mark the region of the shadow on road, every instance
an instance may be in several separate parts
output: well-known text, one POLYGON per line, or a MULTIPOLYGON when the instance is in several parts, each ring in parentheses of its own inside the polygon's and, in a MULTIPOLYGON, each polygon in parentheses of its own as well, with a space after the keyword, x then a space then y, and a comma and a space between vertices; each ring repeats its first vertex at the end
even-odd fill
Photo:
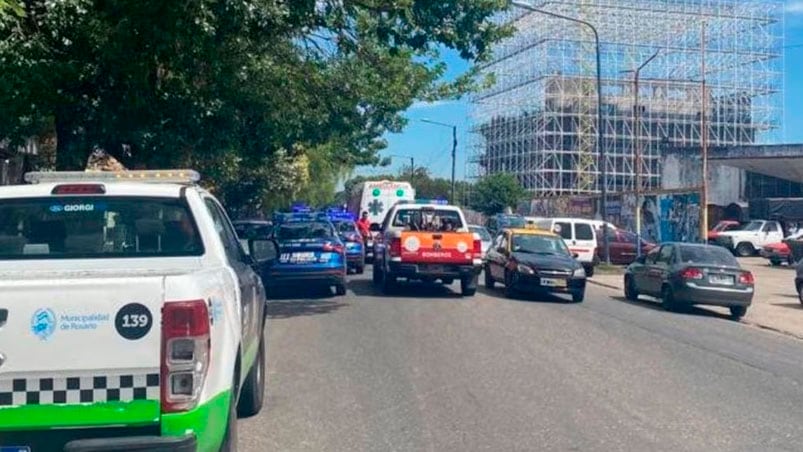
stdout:
MULTIPOLYGON (((676 315, 691 315, 718 318, 725 320, 731 320, 730 315, 714 311, 707 309, 703 306, 689 306, 685 307, 681 307, 670 313, 676 315)), ((642 307, 654 310, 660 311, 664 310, 659 300, 646 299, 640 297, 638 301, 631 301, 622 296, 615 296, 610 298, 617 301, 642 307)))
POLYGON ((450 288, 452 286, 445 286, 441 284, 426 284, 418 282, 412 282, 400 281, 391 293, 385 294, 377 287, 373 283, 370 279, 350 280, 349 287, 356 296, 366 296, 390 298, 436 298, 443 299, 462 298, 461 295, 450 288))
MULTIPOLYGON (((789 302, 791 303, 772 303, 773 306, 777 306, 795 310, 803 310, 803 305, 799 302, 793 303, 789 302)), ((789 297, 792 298, 798 298, 796 297, 789 297)))
POLYGON ((570 295, 563 296, 551 294, 541 294, 521 292, 516 293, 513 298, 507 298, 504 294, 504 288, 498 288, 490 289, 485 286, 480 286, 477 291, 493 298, 503 299, 512 301, 527 302, 552 303, 561 304, 574 304, 570 295))
POLYGON ((349 305, 338 301, 319 299, 307 299, 305 300, 283 300, 285 301, 270 300, 267 305, 267 314, 270 319, 285 319, 294 317, 327 314, 349 305))

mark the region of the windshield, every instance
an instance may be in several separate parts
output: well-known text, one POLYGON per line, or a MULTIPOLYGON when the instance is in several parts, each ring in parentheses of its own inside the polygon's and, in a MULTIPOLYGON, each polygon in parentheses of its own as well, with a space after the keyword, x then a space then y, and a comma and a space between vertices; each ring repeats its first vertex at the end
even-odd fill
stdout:
POLYGON ((556 237, 528 234, 517 234, 512 237, 511 251, 518 252, 541 254, 570 255, 569 251, 564 242, 561 238, 556 237))
POLYGON ((524 217, 516 216, 503 216, 499 217, 499 227, 508 228, 521 228, 526 226, 526 221, 524 217))
POLYGON ((711 246, 680 246, 680 259, 682 263, 697 264, 706 264, 739 267, 739 263, 729 251, 721 247, 711 246))
POLYGON ((492 239, 491 235, 490 234, 487 230, 486 228, 478 226, 470 226, 469 229, 472 233, 476 233, 480 236, 482 241, 491 241, 492 239))
POLYGON ((743 229, 743 230, 748 231, 760 231, 763 225, 763 222, 759 221, 750 221, 743 229))
POLYGON ((351 221, 342 221, 334 223, 336 230, 340 233, 357 233, 358 231, 355 223, 351 221))
POLYGON ((258 223, 244 223, 240 222, 233 225, 239 238, 244 239, 269 237, 271 235, 273 228, 270 224, 258 223))
POLYGON ((11 200, 0 200, 0 259, 49 259, 178 256, 195 256, 203 254, 204 248, 191 213, 185 203, 174 198, 108 197, 72 197, 11 200))
POLYGON ((300 222, 296 223, 289 223, 280 225, 276 229, 275 236, 276 240, 288 240, 311 239, 321 238, 320 239, 330 238, 334 236, 332 225, 322 222, 300 222))
POLYGON ((437 231, 446 232, 464 228, 458 211, 449 209, 416 208, 414 209, 398 209, 392 223, 394 227, 404 227, 413 230, 420 231, 437 231))

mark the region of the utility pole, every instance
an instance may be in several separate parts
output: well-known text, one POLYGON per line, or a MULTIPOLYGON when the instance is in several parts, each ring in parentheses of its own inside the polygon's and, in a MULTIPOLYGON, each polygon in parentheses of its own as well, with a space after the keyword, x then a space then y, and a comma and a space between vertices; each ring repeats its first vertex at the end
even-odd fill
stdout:
POLYGON ((427 123, 450 128, 452 129, 452 133, 453 143, 451 155, 451 194, 449 202, 452 203, 456 203, 456 183, 455 179, 456 159, 456 153, 458 141, 457 140, 457 126, 452 124, 448 124, 428 119, 422 119, 419 121, 427 123))
POLYGON ((526 10, 569 21, 583 25, 590 29, 594 35, 596 54, 596 73, 597 103, 597 130, 596 153, 601 165, 601 197, 601 218, 603 222, 602 228, 604 248, 606 259, 606 263, 610 264, 610 248, 609 238, 607 232, 607 187, 608 181, 606 152, 603 141, 604 137, 604 126, 602 112, 601 69, 601 56, 599 35, 597 29, 589 22, 549 11, 536 8, 526 3, 515 0, 510 0, 509 4, 526 10))
POLYGON ((701 210, 700 233, 700 240, 705 241, 707 237, 708 229, 708 132, 707 109, 706 65, 706 22, 703 20, 701 34, 701 73, 702 77, 701 90, 702 94, 701 129, 702 169, 702 191, 700 205, 701 210))
POLYGON ((641 256, 641 237, 642 221, 641 217, 642 205, 641 197, 642 183, 642 172, 643 162, 640 137, 641 133, 641 117, 640 94, 639 82, 641 70, 657 57, 660 51, 657 51, 640 65, 636 70, 627 72, 634 72, 634 113, 633 137, 632 139, 634 148, 635 184, 636 208, 635 212, 636 220, 636 248, 637 256, 641 256))

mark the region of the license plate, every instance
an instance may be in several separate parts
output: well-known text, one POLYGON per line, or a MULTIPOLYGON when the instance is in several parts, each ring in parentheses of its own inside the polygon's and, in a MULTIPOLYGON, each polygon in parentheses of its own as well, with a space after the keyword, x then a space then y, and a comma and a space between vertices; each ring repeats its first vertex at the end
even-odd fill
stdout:
POLYGON ((30 447, 26 446, 0 446, 0 452, 31 452, 31 451, 30 447))
POLYGON ((425 270, 430 273, 442 273, 445 271, 445 267, 440 265, 429 265, 431 266, 427 266, 425 270))
POLYGON ((734 285, 734 277, 729 275, 710 275, 709 280, 712 284, 723 285, 734 285))
POLYGON ((566 287, 566 281, 561 279, 547 278, 541 278, 540 282, 541 286, 548 287, 566 287))

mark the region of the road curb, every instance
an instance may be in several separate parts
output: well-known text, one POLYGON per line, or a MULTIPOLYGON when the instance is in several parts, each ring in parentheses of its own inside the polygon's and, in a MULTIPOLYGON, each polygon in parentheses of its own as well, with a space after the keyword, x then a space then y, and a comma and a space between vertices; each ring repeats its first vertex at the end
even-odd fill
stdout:
POLYGON ((608 284, 593 280, 594 279, 588 279, 587 281, 591 284, 610 289, 615 290, 622 290, 622 288, 621 287, 608 284))

